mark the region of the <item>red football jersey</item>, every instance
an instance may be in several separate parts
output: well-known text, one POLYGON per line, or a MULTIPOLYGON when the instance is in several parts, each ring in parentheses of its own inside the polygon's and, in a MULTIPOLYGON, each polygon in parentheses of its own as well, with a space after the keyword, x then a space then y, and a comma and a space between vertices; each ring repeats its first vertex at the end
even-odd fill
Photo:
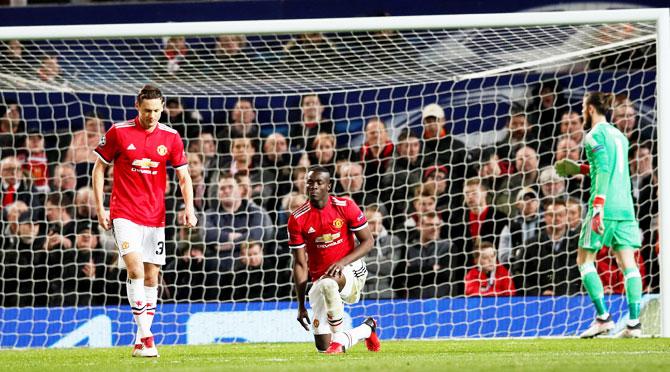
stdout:
POLYGON ((312 281, 316 281, 323 275, 331 265, 351 252, 354 248, 354 232, 367 227, 367 221, 364 214, 353 200, 330 196, 329 201, 324 208, 320 210, 311 206, 309 201, 293 212, 289 218, 288 224, 289 240, 289 247, 294 249, 305 248, 308 260, 308 267, 312 281))
POLYGON ((126 122, 114 124, 102 138, 95 151, 101 160, 107 164, 114 162, 113 181, 113 187, 110 205, 110 219, 123 218, 142 226, 159 227, 165 226, 166 164, 168 160, 175 169, 186 167, 188 163, 184 151, 183 141, 177 131, 163 124, 159 123, 151 133, 142 128, 137 118, 126 122))

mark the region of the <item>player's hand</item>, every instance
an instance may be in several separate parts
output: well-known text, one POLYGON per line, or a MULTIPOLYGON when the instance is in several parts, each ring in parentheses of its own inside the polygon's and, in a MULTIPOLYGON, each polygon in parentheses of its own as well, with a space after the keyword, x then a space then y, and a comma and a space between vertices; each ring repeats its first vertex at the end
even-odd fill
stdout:
POLYGON ((194 211, 191 209, 189 209, 185 211, 183 219, 183 225, 188 228, 192 228, 196 226, 198 221, 194 211))
POLYGON ((554 166, 557 174, 562 177, 569 177, 580 173, 581 169, 579 164, 567 158, 556 162, 554 166))
POLYGON ((593 214, 591 220, 591 227, 593 231, 600 235, 604 233, 605 229, 603 219, 603 215, 605 200, 605 196, 598 195, 594 198, 593 205, 593 214))
POLYGON ((98 222, 101 227, 105 230, 110 230, 112 226, 111 221, 109 215, 109 211, 105 210, 103 210, 98 212, 98 222))
POLYGON ((298 310, 298 315, 297 319, 298 321, 306 331, 307 331, 311 330, 309 328, 310 322, 307 310, 304 306, 300 306, 298 310))
POLYGON ((342 275, 343 265, 342 266, 339 262, 335 262, 337 263, 332 264, 325 273, 325 275, 333 277, 338 277, 342 275))

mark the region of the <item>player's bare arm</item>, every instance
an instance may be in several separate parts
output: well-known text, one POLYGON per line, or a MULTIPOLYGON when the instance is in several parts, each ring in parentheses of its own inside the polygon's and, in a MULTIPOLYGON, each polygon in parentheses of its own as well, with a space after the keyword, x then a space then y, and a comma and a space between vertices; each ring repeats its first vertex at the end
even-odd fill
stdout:
POLYGON ((305 304, 305 294, 308 276, 308 269, 305 248, 293 249, 293 255, 294 259, 293 264, 293 276, 296 292, 298 299, 298 315, 297 319, 298 321, 306 331, 309 331, 310 320, 309 319, 305 304))
POLYGON ((326 275, 335 277, 341 274, 343 267, 367 255, 374 245, 374 239, 370 230, 369 227, 365 227, 365 228, 355 232, 355 235, 359 242, 352 252, 330 266, 326 273, 326 275))
POLYGON ((179 184, 185 205, 184 219, 182 222, 185 226, 191 228, 196 226, 198 221, 196 216, 193 201, 193 191, 192 180, 186 166, 181 168, 177 169, 177 176, 179 184))
POLYGON ((104 179, 107 166, 102 160, 98 158, 95 163, 92 172, 92 184, 99 225, 103 227, 106 231, 111 228, 111 223, 109 214, 104 207, 104 179))

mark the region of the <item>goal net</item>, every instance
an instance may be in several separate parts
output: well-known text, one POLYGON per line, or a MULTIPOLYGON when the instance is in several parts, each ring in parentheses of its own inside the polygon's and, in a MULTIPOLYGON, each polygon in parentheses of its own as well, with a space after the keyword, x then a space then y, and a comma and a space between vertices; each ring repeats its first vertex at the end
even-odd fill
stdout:
MULTIPOLYGON (((142 85, 157 85, 167 98, 162 122, 177 130, 185 141, 200 226, 190 231, 178 225, 184 207, 172 172, 166 195, 166 264, 162 269, 154 328, 158 344, 254 341, 309 341, 312 337, 295 323, 296 308, 286 227, 289 214, 305 202, 305 168, 322 164, 334 174, 334 196, 353 198, 365 213, 377 242, 365 259, 369 274, 360 303, 346 307, 348 323, 357 324, 366 316, 378 316, 382 338, 570 336, 587 327, 595 314, 576 267, 577 239, 589 196, 589 177, 560 178, 551 167, 563 158, 584 161, 581 100, 588 91, 613 92, 617 102, 608 117, 628 138, 633 193, 643 244, 638 257, 646 294, 642 305, 646 324, 658 326, 659 260, 658 252, 657 33, 656 21, 629 21, 616 11, 620 21, 526 26, 512 19, 508 26, 454 27, 449 16, 423 24, 420 18, 351 19, 351 29, 319 21, 269 30, 263 22, 207 25, 195 28, 159 25, 151 31, 94 33, 41 35, 0 28, 3 49, 0 66, 0 136, 2 156, 2 246, 0 252, 0 347, 103 346, 132 344, 135 330, 125 291, 126 272, 118 267, 119 257, 112 236, 98 227, 90 182, 95 145, 111 124, 135 118, 134 99, 142 85)), ((615 320, 627 318, 623 278, 608 247, 602 247, 596 264, 615 320)), ((113 165, 105 187, 108 203, 113 165)), ((538 24, 541 13, 524 24, 538 24)))

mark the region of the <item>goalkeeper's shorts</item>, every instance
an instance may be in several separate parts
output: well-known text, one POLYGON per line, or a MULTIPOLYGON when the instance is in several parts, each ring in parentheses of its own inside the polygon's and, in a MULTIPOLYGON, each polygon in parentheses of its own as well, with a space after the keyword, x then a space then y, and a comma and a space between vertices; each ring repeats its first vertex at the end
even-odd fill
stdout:
MULTIPOLYGON (((150 227, 139 225, 129 220, 121 218, 117 218, 112 221, 114 238, 120 256, 122 257, 132 252, 140 253, 143 262, 160 265, 164 265, 166 260, 165 245, 165 227, 150 227)), ((123 259, 119 259, 119 266, 123 268, 125 264, 123 259)))
POLYGON ((579 247, 591 251, 598 251, 604 246, 609 247, 616 251, 623 249, 638 249, 641 245, 641 235, 638 223, 634 220, 603 220, 605 230, 602 235, 598 234, 591 229, 591 221, 592 211, 589 211, 582 226, 579 241, 579 247))

